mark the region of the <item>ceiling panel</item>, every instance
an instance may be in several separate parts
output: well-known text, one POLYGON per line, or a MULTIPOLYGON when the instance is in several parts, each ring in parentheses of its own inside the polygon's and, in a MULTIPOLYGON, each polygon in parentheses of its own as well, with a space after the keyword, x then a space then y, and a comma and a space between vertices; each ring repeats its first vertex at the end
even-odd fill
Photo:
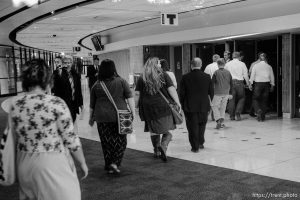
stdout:
MULTIPOLYGON (((123 0, 116 2, 113 2, 117 0, 107 0, 103 1, 98 1, 92 4, 77 7, 66 12, 54 14, 55 15, 37 22, 31 25, 17 34, 17 39, 22 43, 29 46, 33 46, 35 45, 43 49, 55 50, 55 48, 62 49, 58 47, 62 47, 70 52, 72 51, 72 47, 78 46, 77 41, 89 34, 102 31, 119 26, 159 17, 161 12, 170 12, 178 13, 198 9, 230 2, 238 1, 240 0, 169 0, 173 2, 165 5, 163 4, 152 4, 145 0, 123 0), (54 33, 56 37, 52 37, 54 33)), ((9 0, 5 0, 7 4, 9 0)), ((71 3, 73 1, 67 0, 71 3)))

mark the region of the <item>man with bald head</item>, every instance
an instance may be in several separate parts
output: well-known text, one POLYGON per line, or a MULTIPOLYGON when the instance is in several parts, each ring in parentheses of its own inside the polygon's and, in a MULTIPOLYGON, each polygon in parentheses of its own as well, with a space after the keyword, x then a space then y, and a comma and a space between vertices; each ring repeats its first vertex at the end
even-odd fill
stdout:
POLYGON ((180 89, 179 96, 186 120, 186 124, 188 131, 189 137, 189 141, 191 145, 191 152, 199 152, 199 148, 202 149, 205 147, 203 145, 205 141, 204 136, 207 121, 208 113, 210 110, 210 103, 209 96, 212 100, 214 93, 210 75, 207 74, 201 71, 202 63, 201 58, 195 57, 191 62, 191 71, 183 76, 180 85, 180 89))

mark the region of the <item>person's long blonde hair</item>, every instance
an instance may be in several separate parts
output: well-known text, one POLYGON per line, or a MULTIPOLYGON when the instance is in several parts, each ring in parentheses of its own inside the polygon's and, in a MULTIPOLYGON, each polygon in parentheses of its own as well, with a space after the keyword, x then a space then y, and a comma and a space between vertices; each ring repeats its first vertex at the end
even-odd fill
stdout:
POLYGON ((146 92, 152 95, 157 93, 163 85, 165 82, 163 75, 163 70, 158 65, 159 59, 156 57, 150 57, 147 61, 144 66, 143 79, 145 86, 146 92))

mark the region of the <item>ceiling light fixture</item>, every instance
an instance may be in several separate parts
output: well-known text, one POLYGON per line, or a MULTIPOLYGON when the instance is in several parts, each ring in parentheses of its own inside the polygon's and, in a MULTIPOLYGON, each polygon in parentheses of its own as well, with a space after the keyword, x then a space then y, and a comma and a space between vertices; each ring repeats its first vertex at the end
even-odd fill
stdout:
POLYGON ((111 0, 113 4, 114 3, 117 3, 123 1, 121 0, 111 0))
POLYGON ((147 0, 149 3, 154 4, 169 4, 173 2, 175 0, 147 0))
POLYGON ((229 40, 239 38, 252 36, 260 34, 261 33, 249 33, 251 34, 247 34, 235 35, 226 37, 218 38, 210 40, 205 41, 205 42, 220 41, 225 40, 229 40))
POLYGON ((46 2, 50 0, 12 0, 13 5, 14 7, 18 7, 23 4, 24 4, 30 7, 32 6, 41 4, 46 2))

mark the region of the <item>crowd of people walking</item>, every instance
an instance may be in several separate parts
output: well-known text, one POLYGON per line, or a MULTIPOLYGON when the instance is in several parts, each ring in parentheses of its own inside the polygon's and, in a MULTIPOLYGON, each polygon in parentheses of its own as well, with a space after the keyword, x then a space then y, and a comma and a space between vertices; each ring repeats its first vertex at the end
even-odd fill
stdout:
MULTIPOLYGON (((202 60, 196 57, 191 60, 190 72, 184 75, 178 85, 174 75, 171 71, 167 60, 156 57, 151 57, 146 61, 141 75, 136 83, 135 92, 131 90, 127 81, 118 74, 114 61, 109 59, 103 60, 99 66, 99 58, 94 58, 94 64, 88 67, 87 74, 90 92, 90 106, 89 125, 93 126, 96 122, 104 157, 104 169, 110 174, 120 174, 122 161, 127 144, 127 136, 119 133, 118 110, 129 110, 135 119, 135 108, 138 108, 139 117, 145 122, 144 131, 149 132, 153 148, 153 156, 167 162, 167 152, 168 146, 172 139, 172 130, 177 129, 169 102, 176 104, 180 112, 184 113, 191 151, 195 153, 204 148, 205 138, 205 131, 209 113, 212 112, 216 125, 216 130, 225 127, 225 112, 228 111, 230 120, 242 120, 241 116, 245 102, 245 84, 253 93, 253 107, 259 121, 265 121, 269 92, 274 90, 274 75, 271 67, 267 62, 266 53, 260 53, 257 60, 251 66, 249 73, 245 64, 241 60, 240 52, 234 52, 230 61, 230 52, 226 51, 223 58, 216 54, 212 58, 213 62, 203 69, 202 60), (138 104, 135 106, 135 97, 138 104)), ((50 67, 42 60, 35 59, 30 61, 22 68, 22 84, 25 94, 13 98, 9 113, 9 118, 12 123, 12 133, 16 135, 17 168, 21 199, 80 199, 80 187, 73 161, 74 159, 82 171, 82 178, 87 177, 88 171, 79 137, 73 129, 76 117, 83 109, 83 101, 80 76, 72 66, 73 62, 72 57, 56 57, 55 62, 56 67, 52 75, 50 67)))

